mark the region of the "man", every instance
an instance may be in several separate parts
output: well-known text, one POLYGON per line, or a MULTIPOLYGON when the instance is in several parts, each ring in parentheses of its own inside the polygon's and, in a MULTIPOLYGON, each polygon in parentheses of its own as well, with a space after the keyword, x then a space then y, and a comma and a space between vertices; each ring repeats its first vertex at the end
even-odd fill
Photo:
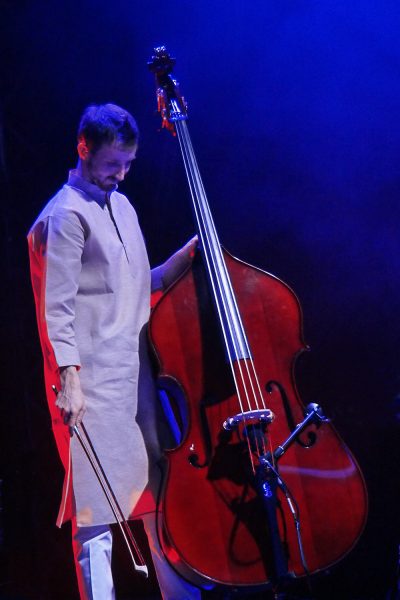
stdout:
POLYGON ((170 600, 200 598, 200 591, 180 579, 162 557, 155 530, 153 507, 144 501, 153 495, 157 481, 155 463, 160 454, 158 443, 154 387, 147 355, 145 328, 149 317, 150 291, 167 287, 189 263, 195 242, 191 242, 160 266, 150 271, 145 245, 135 212, 126 197, 115 190, 128 172, 135 157, 138 143, 138 131, 134 119, 127 111, 113 104, 88 107, 83 114, 78 131, 78 166, 69 175, 68 183, 52 198, 33 225, 28 235, 32 281, 45 368, 45 383, 57 445, 65 470, 63 493, 57 522, 58 526, 71 517, 73 521, 73 543, 80 595, 95 600, 108 600, 115 597, 111 571, 111 535, 109 525, 114 518, 90 465, 75 436, 70 437, 71 428, 84 420, 87 431, 126 518, 133 514, 143 517, 163 598, 170 600), (60 390, 55 403, 53 384, 60 390))

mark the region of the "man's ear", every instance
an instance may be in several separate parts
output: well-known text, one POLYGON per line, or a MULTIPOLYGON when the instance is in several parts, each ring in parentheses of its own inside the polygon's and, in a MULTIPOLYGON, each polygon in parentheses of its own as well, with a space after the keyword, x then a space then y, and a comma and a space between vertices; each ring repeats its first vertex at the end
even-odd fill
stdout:
POLYGON ((89 150, 86 141, 83 137, 81 137, 78 142, 77 149, 79 157, 81 160, 85 160, 88 158, 89 150))

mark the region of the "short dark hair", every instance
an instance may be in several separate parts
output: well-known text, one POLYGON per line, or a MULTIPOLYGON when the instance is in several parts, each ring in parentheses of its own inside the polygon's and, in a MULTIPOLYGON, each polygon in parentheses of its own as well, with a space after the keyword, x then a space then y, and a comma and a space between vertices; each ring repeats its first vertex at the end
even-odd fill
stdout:
POLYGON ((84 139, 89 148, 92 152, 96 152, 103 144, 107 144, 111 145, 116 143, 122 146, 130 146, 137 145, 139 136, 138 128, 135 120, 129 112, 114 104, 109 103, 102 105, 90 105, 84 111, 81 118, 78 131, 78 141, 84 139))

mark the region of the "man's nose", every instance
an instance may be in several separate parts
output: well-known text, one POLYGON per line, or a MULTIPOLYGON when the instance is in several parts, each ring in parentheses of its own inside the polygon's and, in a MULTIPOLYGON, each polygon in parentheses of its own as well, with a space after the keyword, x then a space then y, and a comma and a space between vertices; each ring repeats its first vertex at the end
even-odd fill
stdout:
POLYGON ((118 181, 121 182, 124 180, 126 173, 126 172, 125 168, 121 168, 115 176, 118 181))

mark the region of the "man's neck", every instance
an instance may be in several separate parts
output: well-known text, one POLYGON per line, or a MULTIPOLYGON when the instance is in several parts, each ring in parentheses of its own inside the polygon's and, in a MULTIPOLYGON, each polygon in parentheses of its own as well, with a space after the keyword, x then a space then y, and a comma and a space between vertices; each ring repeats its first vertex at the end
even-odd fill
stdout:
POLYGON ((83 163, 81 160, 82 159, 78 159, 77 165, 75 171, 78 176, 90 182, 90 180, 87 173, 83 163))

